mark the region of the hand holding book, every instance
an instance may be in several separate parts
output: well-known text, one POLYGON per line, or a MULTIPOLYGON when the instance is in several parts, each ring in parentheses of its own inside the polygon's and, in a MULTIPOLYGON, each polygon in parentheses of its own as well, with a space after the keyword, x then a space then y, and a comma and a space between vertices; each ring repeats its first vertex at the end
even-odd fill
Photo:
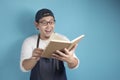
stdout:
POLYGON ((62 61, 66 62, 67 63, 69 68, 75 68, 73 67, 77 66, 78 62, 79 62, 77 58, 75 57, 74 50, 76 49, 77 45, 73 46, 74 47, 70 50, 66 49, 66 48, 62 50, 56 50, 55 53, 52 54, 52 58, 62 61))

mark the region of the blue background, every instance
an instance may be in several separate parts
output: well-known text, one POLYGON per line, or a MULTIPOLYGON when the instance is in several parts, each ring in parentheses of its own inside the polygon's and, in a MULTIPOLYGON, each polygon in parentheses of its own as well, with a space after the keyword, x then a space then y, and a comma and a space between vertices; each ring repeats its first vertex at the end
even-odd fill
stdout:
POLYGON ((41 9, 42 8, 47 8, 51 9, 54 13, 56 18, 56 32, 60 33, 65 35, 71 40, 78 36, 82 34, 85 34, 85 38, 80 42, 76 51, 76 54, 81 61, 80 67, 74 70, 71 70, 67 68, 67 72, 68 80, 120 80, 120 0, 0 0, 0 80, 29 80, 29 74, 31 73, 25 73, 21 72, 19 65, 20 57, 20 53, 23 40, 27 37, 33 34, 34 34, 38 33, 34 26, 34 16, 37 10, 41 9))

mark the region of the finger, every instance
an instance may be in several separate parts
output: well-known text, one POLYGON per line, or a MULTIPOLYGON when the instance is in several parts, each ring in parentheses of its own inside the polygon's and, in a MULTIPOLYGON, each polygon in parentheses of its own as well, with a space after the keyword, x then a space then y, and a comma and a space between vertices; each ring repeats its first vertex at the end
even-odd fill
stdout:
POLYGON ((43 49, 35 48, 37 49, 34 49, 33 53, 38 53, 38 54, 43 52, 43 49))
POLYGON ((56 54, 62 57, 66 57, 65 50, 64 52, 62 51, 56 50, 55 54, 56 54))
POLYGON ((43 52, 45 50, 38 48, 36 48, 35 51, 38 51, 43 52))
POLYGON ((65 54, 69 55, 67 54, 69 54, 69 50, 65 48, 64 50, 65 54))
POLYGON ((65 58, 60 56, 56 54, 52 54, 52 58, 63 61, 66 61, 64 60, 65 58))
POLYGON ((40 57, 42 54, 43 50, 37 49, 36 48, 33 52, 32 56, 35 57, 40 57))
POLYGON ((38 54, 42 54, 43 51, 36 50, 38 51, 34 51, 34 53, 38 54))
POLYGON ((75 51, 75 49, 76 49, 78 44, 76 44, 69 50, 71 51, 75 51))
POLYGON ((33 49, 36 50, 43 51, 43 49, 37 48, 33 49))
POLYGON ((38 53, 34 53, 33 56, 34 57, 40 57, 42 55, 38 53))

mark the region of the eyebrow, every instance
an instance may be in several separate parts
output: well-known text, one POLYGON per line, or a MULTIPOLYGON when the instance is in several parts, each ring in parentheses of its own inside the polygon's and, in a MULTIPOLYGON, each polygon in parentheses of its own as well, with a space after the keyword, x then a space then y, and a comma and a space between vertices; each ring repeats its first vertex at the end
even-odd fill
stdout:
MULTIPOLYGON (((47 22, 49 21, 43 20, 39 21, 41 22, 46 21, 47 22)), ((48 20, 50 21, 54 21, 54 19, 50 19, 52 20, 48 20)))

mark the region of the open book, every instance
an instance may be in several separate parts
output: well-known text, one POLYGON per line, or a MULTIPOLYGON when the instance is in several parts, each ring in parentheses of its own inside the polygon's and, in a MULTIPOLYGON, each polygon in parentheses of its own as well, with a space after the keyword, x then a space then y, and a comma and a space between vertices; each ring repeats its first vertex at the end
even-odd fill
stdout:
POLYGON ((47 46, 44 51, 42 55, 42 57, 49 58, 51 58, 52 54, 53 53, 57 50, 61 50, 65 48, 69 49, 67 50, 71 50, 71 49, 74 45, 79 43, 79 42, 84 36, 85 35, 80 35, 80 36, 71 41, 62 40, 58 37, 55 38, 57 39, 50 40, 49 44, 47 46))

